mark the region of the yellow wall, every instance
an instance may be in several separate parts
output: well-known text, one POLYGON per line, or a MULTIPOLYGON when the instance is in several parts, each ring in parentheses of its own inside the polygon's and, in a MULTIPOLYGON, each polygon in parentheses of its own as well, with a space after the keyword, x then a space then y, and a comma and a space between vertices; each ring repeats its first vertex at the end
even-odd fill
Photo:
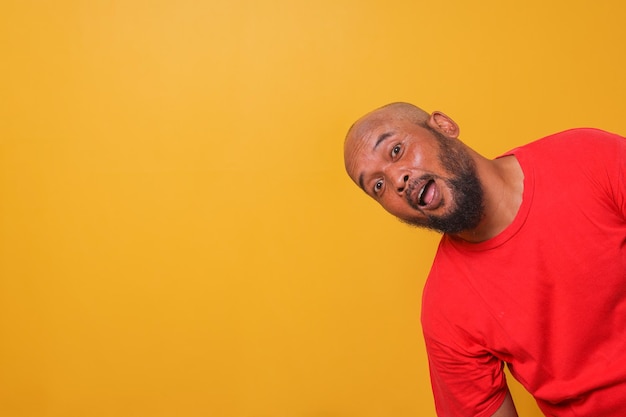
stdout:
MULTIPOLYGON (((464 140, 489 156, 553 131, 587 124, 626 134, 623 99, 626 95, 624 3, 619 1, 531 0, 524 2, 489 1, 237 0, 1 0, 0 13, 0 415, 13 417, 92 416, 339 417, 434 416, 418 314, 421 291, 438 235, 405 227, 364 197, 343 173, 342 143, 345 130, 360 114, 389 101, 404 100, 447 112, 460 123, 464 140)), ((518 406, 525 416, 538 416, 532 401, 515 387, 518 406)))

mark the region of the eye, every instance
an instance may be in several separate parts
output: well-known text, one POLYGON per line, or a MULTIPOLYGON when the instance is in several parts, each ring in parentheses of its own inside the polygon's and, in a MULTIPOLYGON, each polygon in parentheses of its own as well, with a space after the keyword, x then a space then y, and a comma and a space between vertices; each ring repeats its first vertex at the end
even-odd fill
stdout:
POLYGON ((376 194, 381 190, 383 185, 383 181, 381 180, 380 180, 376 182, 374 186, 374 191, 376 194))
POLYGON ((400 153, 401 147, 400 145, 395 145, 392 150, 391 155, 393 157, 395 157, 400 153))

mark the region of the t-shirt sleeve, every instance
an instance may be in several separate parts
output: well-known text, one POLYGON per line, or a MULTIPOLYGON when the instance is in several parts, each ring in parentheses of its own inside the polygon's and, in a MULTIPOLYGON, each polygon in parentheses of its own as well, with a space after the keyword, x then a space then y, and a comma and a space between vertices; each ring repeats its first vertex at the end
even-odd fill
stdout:
POLYGON ((488 348, 485 338, 485 322, 490 315, 471 295, 470 287, 465 287, 457 272, 448 270, 445 266, 456 265, 447 259, 447 251, 441 247, 423 291, 421 321, 428 358, 431 381, 437 415, 441 417, 491 417, 502 404, 508 392, 502 360, 488 348))
POLYGON ((617 178, 616 178, 614 195, 616 204, 621 211, 622 217, 626 220, 626 138, 619 137, 618 141, 617 162, 617 178))
POLYGON ((566 138, 573 141, 578 140, 578 147, 571 151, 576 165, 590 180, 595 188, 606 192, 606 196, 610 199, 612 205, 626 222, 626 138, 612 133, 596 129, 581 129, 579 133, 575 131, 566 132, 566 138))
POLYGON ((425 334, 431 380, 437 413, 439 417, 490 417, 502 404, 508 392, 502 361, 488 352, 476 352, 456 346, 452 347, 442 343, 425 334))

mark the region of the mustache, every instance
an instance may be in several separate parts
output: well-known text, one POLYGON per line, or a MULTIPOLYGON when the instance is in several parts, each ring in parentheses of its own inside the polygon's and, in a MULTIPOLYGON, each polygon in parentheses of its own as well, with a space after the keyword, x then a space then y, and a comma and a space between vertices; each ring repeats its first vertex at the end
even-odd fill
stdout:
POLYGON ((428 182, 437 178, 433 175, 429 174, 425 174, 421 176, 411 179, 407 184, 404 197, 408 204, 415 209, 422 212, 419 202, 416 195, 428 182))

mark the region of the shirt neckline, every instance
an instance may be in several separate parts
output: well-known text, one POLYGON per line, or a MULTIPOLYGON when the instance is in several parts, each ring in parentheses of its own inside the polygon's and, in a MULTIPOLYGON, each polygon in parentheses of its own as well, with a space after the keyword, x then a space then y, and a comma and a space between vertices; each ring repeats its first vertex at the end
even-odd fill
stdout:
POLYGON ((524 175, 523 185, 522 202, 514 219, 504 230, 494 237, 485 241, 477 243, 473 243, 448 235, 444 235, 444 239, 451 243, 455 246, 464 250, 475 251, 484 251, 493 249, 504 244, 519 232, 528 217, 534 194, 535 181, 534 174, 534 168, 531 161, 527 160, 525 153, 520 148, 516 148, 498 157, 499 158, 512 155, 516 157, 524 175))

